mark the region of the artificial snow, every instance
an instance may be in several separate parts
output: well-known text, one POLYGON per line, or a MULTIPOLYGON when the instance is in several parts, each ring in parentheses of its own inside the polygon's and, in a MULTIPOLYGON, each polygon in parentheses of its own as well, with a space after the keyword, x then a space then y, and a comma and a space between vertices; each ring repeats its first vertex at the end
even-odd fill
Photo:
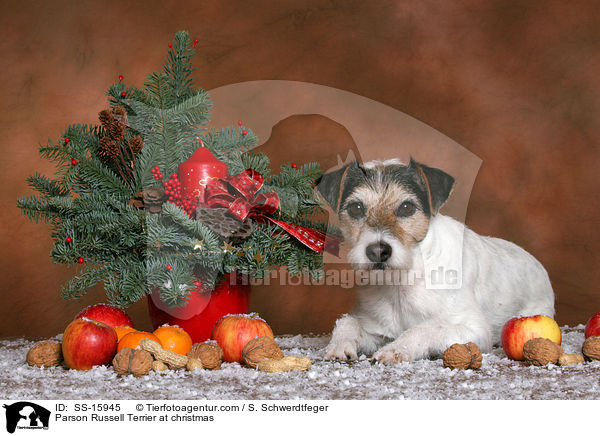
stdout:
MULTIPOLYGON (((184 370, 151 373, 145 377, 118 376, 111 367, 96 367, 89 371, 68 370, 63 367, 45 368, 29 367, 25 361, 26 353, 35 342, 23 339, 0 341, 3 358, 0 362, 0 390, 7 399, 196 399, 450 399, 600 399, 600 361, 565 367, 554 366, 536 367, 509 360, 501 348, 496 348, 484 356, 481 370, 451 370, 443 367, 440 359, 390 365, 380 365, 365 355, 353 362, 323 361, 323 348, 328 344, 329 336, 310 336, 296 335, 275 338, 285 355, 309 356, 313 363, 309 370, 284 373, 264 373, 235 364, 224 363, 221 370, 188 372, 184 370)), ((563 327, 563 348, 566 353, 579 353, 584 340, 583 325, 575 327, 563 327)))

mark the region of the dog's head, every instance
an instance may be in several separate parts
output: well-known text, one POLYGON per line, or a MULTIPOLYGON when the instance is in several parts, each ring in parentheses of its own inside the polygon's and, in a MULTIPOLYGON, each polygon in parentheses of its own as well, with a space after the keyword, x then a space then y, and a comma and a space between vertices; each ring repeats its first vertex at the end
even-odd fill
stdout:
POLYGON ((430 219, 448 199, 454 185, 454 178, 441 170, 423 165, 411 159, 410 164, 406 165, 395 159, 386 161, 373 161, 360 165, 354 161, 338 170, 323 175, 317 185, 318 191, 338 214, 345 240, 350 243, 349 261, 360 269, 394 269, 406 267, 411 258, 412 248, 425 238, 428 231, 430 219))

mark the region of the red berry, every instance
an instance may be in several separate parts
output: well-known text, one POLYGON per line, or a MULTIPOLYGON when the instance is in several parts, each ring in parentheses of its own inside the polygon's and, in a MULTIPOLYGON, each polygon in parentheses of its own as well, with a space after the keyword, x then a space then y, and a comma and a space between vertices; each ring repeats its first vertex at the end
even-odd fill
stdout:
POLYGON ((67 237, 66 240, 67 243, 71 243, 72 242, 72 238, 71 237, 67 237))
POLYGON ((240 126, 244 125, 243 124, 242 120, 238 120, 238 125, 240 126))
POLYGON ((125 78, 124 77, 123 75, 119 75, 119 81, 121 81, 125 78))
POLYGON ((121 94, 121 97, 126 97, 127 94, 124 90, 121 94))
POLYGON ((77 160, 73 158, 71 161, 71 163, 73 166, 77 165, 78 161, 77 160))
POLYGON ((66 137, 64 139, 64 143, 67 144, 70 142, 70 138, 66 137))
POLYGON ((168 47, 172 49, 173 47, 172 43, 168 43, 168 47))
POLYGON ((193 45, 194 46, 196 46, 199 41, 197 38, 195 40, 194 38, 193 45))
POLYGON ((166 267, 167 270, 172 270, 172 266, 169 264, 167 264, 166 267))
POLYGON ((175 178, 175 180, 178 176, 177 173, 173 173, 171 176, 171 178, 175 178))
POLYGON ((247 130, 243 130, 242 133, 242 135, 247 135, 248 131, 247 133, 247 130))
POLYGON ((296 168, 297 167, 296 163, 292 163, 291 166, 292 168, 296 168))
POLYGON ((78 263, 83 264, 84 262, 84 261, 83 257, 79 257, 78 259, 78 263))

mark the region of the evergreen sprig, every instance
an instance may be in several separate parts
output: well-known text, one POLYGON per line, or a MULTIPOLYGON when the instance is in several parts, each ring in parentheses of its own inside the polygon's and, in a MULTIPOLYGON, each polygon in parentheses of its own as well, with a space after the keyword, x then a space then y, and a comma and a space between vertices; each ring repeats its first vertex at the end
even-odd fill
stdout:
POLYGON ((200 279, 204 289, 210 289, 223 275, 233 271, 261 277, 278 266, 286 266, 290 274, 310 273, 313 278, 322 276, 322 255, 308 249, 273 224, 255 224, 252 234, 240 243, 230 244, 201 222, 190 218, 181 208, 169 203, 163 204, 161 213, 151 214, 130 204, 136 194, 159 184, 152 174, 152 168, 158 166, 163 174, 170 174, 202 144, 227 165, 230 174, 236 174, 250 167, 264 175, 265 183, 261 192, 275 191, 282 202, 276 218, 331 231, 326 223, 315 222, 312 216, 321 210, 314 193, 314 183, 321 173, 319 164, 310 163, 297 168, 284 164, 277 174, 272 173, 268 156, 252 151, 258 140, 252 131, 238 127, 209 130, 206 126, 210 118, 212 104, 208 93, 195 87, 192 62, 194 51, 188 32, 177 32, 162 71, 149 74, 142 88, 128 86, 121 81, 111 86, 106 93, 111 107, 121 106, 127 110, 125 138, 139 135, 143 140, 143 149, 135 157, 120 145, 123 160, 110 162, 100 158, 101 139, 107 136, 106 126, 72 125, 66 128, 61 139, 39 147, 41 156, 56 163, 57 169, 54 179, 35 173, 27 179, 28 186, 38 193, 18 198, 17 205, 30 221, 50 224, 54 244, 51 253, 54 262, 77 266, 73 277, 62 289, 63 298, 77 298, 102 281, 109 301, 124 307, 155 291, 171 306, 185 304, 190 292, 194 292, 200 279))

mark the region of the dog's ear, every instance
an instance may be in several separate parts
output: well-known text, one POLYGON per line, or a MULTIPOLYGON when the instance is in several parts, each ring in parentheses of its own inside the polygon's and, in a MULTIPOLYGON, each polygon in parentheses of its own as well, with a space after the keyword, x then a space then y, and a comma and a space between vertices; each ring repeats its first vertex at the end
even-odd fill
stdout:
POLYGON ((417 174, 421 179, 427 191, 430 211, 431 215, 435 215, 448 199, 454 187, 455 179, 451 176, 440 169, 429 167, 423 164, 417 162, 411 157, 409 167, 415 170, 417 174))
POLYGON ((316 186, 318 191, 321 195, 333 209, 337 214, 338 212, 343 195, 344 187, 349 173, 353 173, 355 171, 360 171, 357 162, 354 161, 339 169, 322 175, 316 182, 316 186))

